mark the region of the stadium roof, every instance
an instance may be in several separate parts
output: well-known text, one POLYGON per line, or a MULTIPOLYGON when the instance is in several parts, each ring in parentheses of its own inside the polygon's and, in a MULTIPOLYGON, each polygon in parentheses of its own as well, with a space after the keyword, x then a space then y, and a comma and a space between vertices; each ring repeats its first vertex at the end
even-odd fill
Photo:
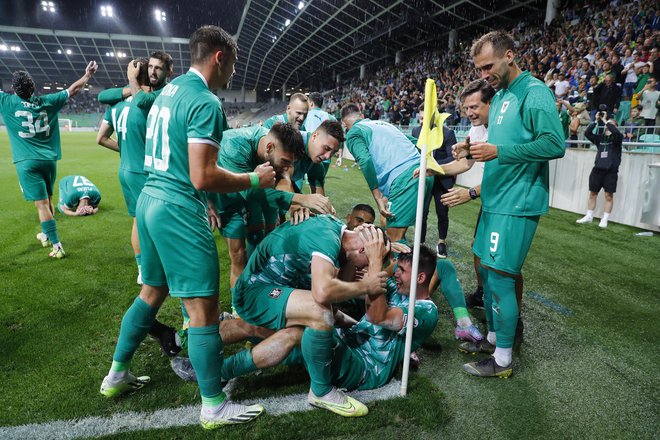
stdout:
MULTIPOLYGON (((240 52, 232 88, 262 91, 281 88, 285 84, 289 87, 318 86, 323 83, 334 83, 334 75, 352 72, 363 65, 393 61, 396 52, 434 48, 446 49, 449 32, 456 28, 460 37, 470 40, 479 34, 496 27, 510 28, 523 19, 542 17, 545 7, 545 0, 491 0, 487 3, 467 0, 447 1, 435 0, 247 0, 231 2, 222 21, 232 20, 230 24, 221 23, 237 37, 240 52)), ((88 32, 94 30, 107 30, 91 20, 93 29, 79 30, 84 23, 69 23, 66 29, 53 30, 45 27, 42 22, 26 20, 20 23, 36 24, 40 27, 0 26, 0 77, 8 80, 15 69, 29 70, 38 84, 71 82, 82 74, 87 61, 93 59, 100 63, 100 71, 91 83, 101 87, 125 83, 125 67, 130 59, 146 55, 155 50, 164 50, 174 55, 176 75, 187 67, 189 58, 188 39, 158 35, 141 35, 126 33, 88 32)), ((207 8, 208 14, 200 14, 200 7, 191 9, 185 20, 181 17, 171 31, 184 35, 199 25, 214 21, 217 9, 207 8)), ((145 32, 152 28, 145 26, 145 32)))

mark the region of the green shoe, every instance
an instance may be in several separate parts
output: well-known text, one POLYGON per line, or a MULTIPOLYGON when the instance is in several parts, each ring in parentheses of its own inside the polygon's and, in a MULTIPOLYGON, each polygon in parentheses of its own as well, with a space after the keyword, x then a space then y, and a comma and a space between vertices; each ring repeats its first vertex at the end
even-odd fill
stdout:
POLYGON ((264 412, 264 407, 258 404, 252 405, 243 405, 235 403, 226 400, 217 414, 205 414, 203 408, 200 417, 200 422, 203 428, 209 430, 216 429, 226 425, 241 424, 249 422, 255 419, 264 412))
POLYGON ((511 365, 504 367, 499 366, 492 356, 479 362, 465 363, 462 370, 471 375, 481 377, 495 377, 506 378, 510 377, 512 373, 512 369, 511 365))
POLYGON ((138 390, 150 382, 150 376, 144 376, 136 377, 129 372, 124 379, 117 383, 110 383, 108 376, 104 377, 100 390, 101 394, 107 397, 116 397, 127 392, 130 392, 138 390))
POLYGON ((325 409, 344 417, 360 417, 368 414, 368 409, 365 405, 353 398, 347 395, 341 390, 335 387, 334 387, 332 391, 324 396, 320 397, 316 396, 310 388, 308 395, 308 402, 313 406, 325 409))
POLYGON ((458 351, 469 354, 475 355, 479 353, 493 354, 495 350, 495 346, 491 344, 485 338, 479 341, 473 342, 464 342, 458 345, 458 351))

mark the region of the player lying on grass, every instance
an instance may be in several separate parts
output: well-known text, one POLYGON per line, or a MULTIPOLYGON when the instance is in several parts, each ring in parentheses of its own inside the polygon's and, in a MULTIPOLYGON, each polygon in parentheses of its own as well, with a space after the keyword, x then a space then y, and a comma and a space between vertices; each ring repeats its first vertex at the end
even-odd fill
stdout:
POLYGON ((70 216, 78 216, 91 215, 98 212, 98 206, 101 200, 101 194, 97 187, 89 180, 85 176, 73 175, 64 177, 60 180, 59 187, 59 195, 58 210, 63 213, 70 216))
MULTIPOLYGON (((382 387, 392 379, 405 354, 405 338, 410 289, 412 282, 412 253, 403 253, 399 255, 397 267, 392 278, 388 279, 386 292, 366 296, 367 312, 361 319, 349 328, 341 328, 331 334, 333 348, 329 376, 332 386, 349 390, 364 390, 382 387)), ((299 346, 305 333, 298 327, 290 327, 278 331, 249 350, 245 350, 227 358, 223 366, 222 377, 226 380, 261 369, 274 366, 283 361, 286 365, 303 364, 309 369, 308 359, 299 346)), ((430 297, 429 282, 435 269, 436 257, 432 250, 422 245, 420 249, 419 273, 417 279, 417 298, 415 306, 415 324, 413 332, 412 350, 417 349, 432 333, 438 321, 438 310, 430 297)), ((334 405, 326 408, 343 415, 349 415, 334 405)), ((176 373, 184 378, 194 380, 194 374, 184 374, 176 373)), ((239 325, 231 321, 221 331, 239 325)), ((316 404, 311 398, 309 403, 316 404)))

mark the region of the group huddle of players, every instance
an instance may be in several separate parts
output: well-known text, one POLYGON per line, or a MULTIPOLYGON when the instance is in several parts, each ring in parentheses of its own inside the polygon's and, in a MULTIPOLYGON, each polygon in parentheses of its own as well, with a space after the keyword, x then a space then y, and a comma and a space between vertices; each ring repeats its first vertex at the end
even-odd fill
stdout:
MULTIPOLYGON (((191 68, 171 82, 173 59, 164 51, 128 63, 128 86, 99 93, 99 101, 109 105, 97 137, 98 143, 120 153, 119 179, 129 215, 133 217, 132 242, 142 291, 123 317, 111 367, 101 386, 101 394, 111 398, 142 388, 151 378, 133 375, 128 368, 135 352, 148 333, 158 337, 166 354, 173 355, 186 348, 189 357, 172 362, 180 376, 197 381, 202 399, 201 424, 206 429, 253 420, 264 411, 263 406, 232 403, 222 390, 228 379, 281 363, 305 365, 311 379, 308 403, 349 418, 368 414, 368 407, 341 391, 378 388, 390 381, 403 358, 409 294, 413 282, 417 287, 413 351, 435 330, 439 312, 429 297, 439 284, 457 319, 456 336, 478 346, 471 351, 495 353, 485 361, 467 364, 465 370, 474 376, 510 376, 510 348, 495 346, 494 335, 503 322, 490 311, 488 340, 472 325, 454 266, 423 245, 419 248, 420 262, 418 279, 411 279, 412 252, 405 242, 406 229, 415 223, 420 154, 413 141, 387 122, 364 120, 357 105, 347 104, 341 109, 341 123, 322 110, 322 94, 293 94, 285 114, 272 117, 262 125, 230 130, 220 101, 212 91, 228 87, 239 52, 233 37, 217 26, 202 26, 190 37, 191 68), (359 164, 380 213, 386 220, 386 232, 374 226, 375 212, 367 205, 357 205, 344 223, 339 221, 324 188, 329 161, 344 143, 359 164), (212 231, 217 227, 227 244, 231 262, 230 283, 235 319, 219 310, 219 258, 212 231), (160 307, 168 296, 180 298, 184 324, 179 332, 155 320, 160 307), (261 341, 251 348, 224 359, 223 346, 248 339, 261 341), (498 363, 500 349, 509 350, 509 365, 498 363), (301 193, 305 176, 311 193, 301 193)), ((57 112, 97 70, 93 61, 82 78, 66 91, 37 98, 21 88, 30 75, 15 76, 16 96, 0 94, 0 107, 7 123, 19 180, 26 199, 35 201, 43 225, 39 240, 53 244, 52 257, 64 257, 50 205, 56 162, 60 157, 57 112)), ((484 299, 499 315, 504 282, 520 271, 540 212, 488 210, 484 199, 484 211, 475 242, 475 251, 482 259, 480 236, 486 236, 491 259, 506 262, 504 268, 488 260, 482 272, 486 293, 498 282, 497 293, 484 299), (524 249, 514 243, 519 227, 525 228, 524 249)), ((500 81, 504 75, 496 69, 513 68, 508 42, 497 36, 487 39, 475 58, 476 68, 500 81)), ((93 184, 83 176, 72 176, 69 187, 89 187, 77 201, 61 201, 70 214, 93 214, 101 195, 92 195, 93 184)), ((487 160, 488 143, 468 144, 456 147, 456 161, 487 160)), ((508 107, 516 111, 521 104, 507 100, 496 123, 500 125, 508 107)), ((525 151, 519 148, 507 160, 522 161, 525 151)), ((546 110, 536 101, 538 118, 546 110)), ((434 177, 425 176, 428 190, 434 177)), ((537 168, 523 172, 540 174, 537 168)))

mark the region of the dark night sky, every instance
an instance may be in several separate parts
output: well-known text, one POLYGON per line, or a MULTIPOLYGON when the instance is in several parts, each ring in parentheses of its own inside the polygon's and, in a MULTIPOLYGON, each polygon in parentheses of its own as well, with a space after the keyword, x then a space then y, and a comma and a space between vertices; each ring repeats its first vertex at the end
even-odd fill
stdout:
POLYGON ((190 0, 186 1, 158 0, 149 1, 111 0, 104 1, 88 0, 50 0, 55 3, 57 12, 53 14, 42 11, 41 0, 0 0, 0 25, 31 27, 110 33, 121 33, 143 35, 159 35, 188 38, 197 27, 204 24, 217 24, 232 34, 237 31, 244 5, 246 0, 190 0), (101 5, 112 5, 114 12, 114 19, 102 18, 100 12, 101 5), (158 7, 167 13, 167 21, 161 25, 154 19, 154 11, 158 7))

